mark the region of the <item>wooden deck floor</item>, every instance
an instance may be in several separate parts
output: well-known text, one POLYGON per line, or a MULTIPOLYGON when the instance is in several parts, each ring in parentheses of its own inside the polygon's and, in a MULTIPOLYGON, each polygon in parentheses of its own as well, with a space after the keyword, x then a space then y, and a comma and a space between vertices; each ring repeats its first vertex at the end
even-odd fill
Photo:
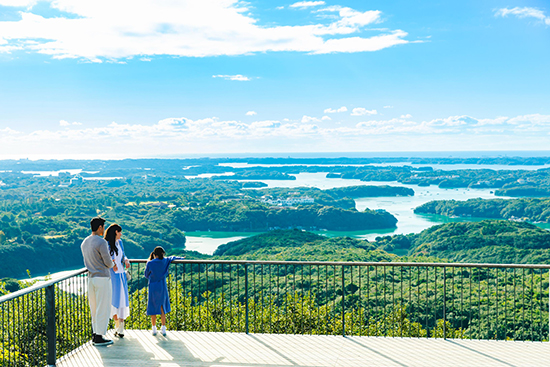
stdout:
POLYGON ((105 347, 97 347, 87 344, 60 360, 57 365, 61 367, 178 367, 187 366, 230 367, 250 367, 265 366, 280 367, 303 366, 403 366, 409 367, 450 366, 513 366, 520 367, 537 366, 550 366, 550 343, 457 340, 361 337, 283 335, 193 332, 169 332, 166 338, 160 335, 152 336, 149 331, 129 330, 124 339, 116 339, 113 345, 105 347))

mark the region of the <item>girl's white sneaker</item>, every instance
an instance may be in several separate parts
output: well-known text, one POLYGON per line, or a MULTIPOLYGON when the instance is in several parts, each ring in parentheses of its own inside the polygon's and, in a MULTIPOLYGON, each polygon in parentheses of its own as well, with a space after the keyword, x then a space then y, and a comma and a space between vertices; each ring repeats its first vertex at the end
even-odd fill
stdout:
POLYGON ((164 325, 162 325, 161 330, 162 331, 160 331, 163 336, 166 336, 166 326, 164 325))
POLYGON ((156 326, 152 326, 152 334, 154 337, 157 333, 157 329, 156 326))

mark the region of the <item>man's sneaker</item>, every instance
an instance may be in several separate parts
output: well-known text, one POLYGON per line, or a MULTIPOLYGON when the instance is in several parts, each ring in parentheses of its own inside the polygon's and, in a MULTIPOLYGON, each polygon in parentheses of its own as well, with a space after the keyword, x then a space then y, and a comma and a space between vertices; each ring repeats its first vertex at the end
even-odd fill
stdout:
POLYGON ((123 333, 115 332, 115 333, 114 335, 120 338, 124 338, 124 334, 123 333))
POLYGON ((161 330, 162 331, 160 331, 163 336, 166 336, 166 326, 164 325, 162 325, 161 330))
POLYGON ((106 339, 101 335, 95 335, 94 339, 93 340, 93 345, 100 346, 104 346, 108 345, 113 344, 113 341, 108 339, 106 339))
POLYGON ((154 337, 157 333, 157 329, 156 326, 152 326, 152 334, 154 337))

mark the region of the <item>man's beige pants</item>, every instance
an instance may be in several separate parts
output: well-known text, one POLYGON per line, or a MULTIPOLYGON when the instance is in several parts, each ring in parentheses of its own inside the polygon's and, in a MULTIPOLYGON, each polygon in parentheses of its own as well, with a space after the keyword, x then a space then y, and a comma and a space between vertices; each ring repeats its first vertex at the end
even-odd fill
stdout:
POLYGON ((102 277, 88 277, 88 298, 91 314, 93 332, 98 335, 106 335, 110 316, 112 291, 111 288, 111 282, 110 278, 102 277))

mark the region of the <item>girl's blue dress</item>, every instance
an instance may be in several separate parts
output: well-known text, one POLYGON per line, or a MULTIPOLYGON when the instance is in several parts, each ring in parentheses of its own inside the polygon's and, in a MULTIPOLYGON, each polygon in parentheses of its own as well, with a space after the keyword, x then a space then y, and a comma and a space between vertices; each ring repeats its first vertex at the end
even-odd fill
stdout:
POLYGON ((175 260, 185 259, 183 257, 171 256, 163 259, 155 259, 148 261, 145 270, 145 277, 149 280, 148 287, 148 302, 146 311, 148 316, 161 314, 161 306, 165 314, 171 312, 169 297, 166 280, 169 270, 169 265, 175 260))

